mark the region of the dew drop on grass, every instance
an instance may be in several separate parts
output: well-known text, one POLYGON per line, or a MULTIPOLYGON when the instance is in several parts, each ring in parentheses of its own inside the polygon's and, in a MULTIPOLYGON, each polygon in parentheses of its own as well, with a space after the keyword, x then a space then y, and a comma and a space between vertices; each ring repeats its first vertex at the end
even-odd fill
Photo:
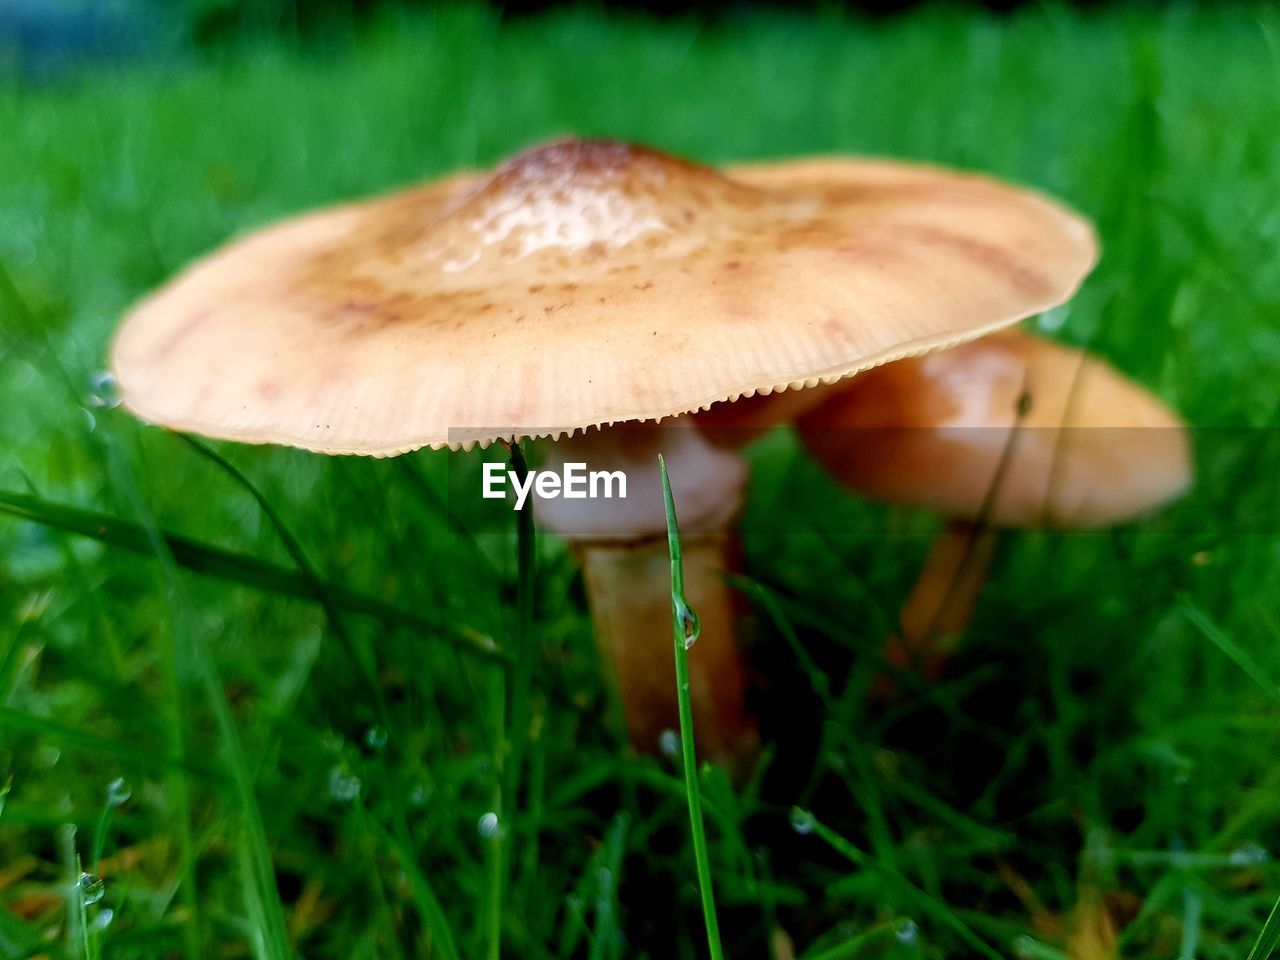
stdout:
POLYGON ((683 625, 686 650, 690 649, 697 640, 700 634, 700 621, 696 612, 681 600, 678 607, 678 611, 683 625))
POLYGON ((82 873, 77 885, 83 902, 86 906, 98 903, 102 900, 105 894, 105 884, 102 879, 92 874, 82 873))
POLYGON ((370 749, 376 752, 381 752, 386 746, 388 739, 388 735, 386 730, 379 726, 373 726, 366 732, 364 740, 366 746, 370 749))
POLYGON ((329 792, 332 799, 340 803, 348 803, 352 801, 359 795, 362 785, 359 778, 351 774, 341 765, 332 767, 329 773, 329 792))
POLYGON ((91 407, 109 410, 118 407, 122 403, 114 376, 108 371, 101 371, 91 378, 87 402, 91 407))
POLYGON ((1230 853, 1228 858, 1231 866, 1238 867, 1259 866, 1269 861, 1269 853, 1264 848, 1255 843, 1246 843, 1237 848, 1230 853))
POLYGON ((51 768, 57 765, 61 757, 61 753, 59 749, 50 745, 46 744, 37 749, 34 759, 36 764, 43 767, 51 768))
POLYGON ((790 823, 793 830, 797 833, 803 835, 811 834, 814 829, 816 822, 814 815, 810 812, 799 807, 793 807, 790 813, 790 823))
POLYGON ((913 945, 918 942, 919 934, 919 930, 917 925, 912 919, 903 919, 896 924, 894 930, 894 935, 897 941, 903 944, 913 945))
POLYGON ((321 745, 326 752, 334 754, 340 754, 346 745, 346 742, 342 736, 335 731, 329 730, 324 733, 321 738, 321 745))
POLYGON ((1062 305, 1041 313, 1036 319, 1035 323, 1039 330, 1046 333, 1053 333, 1061 329, 1068 320, 1070 313, 1070 305, 1062 305))
POLYGON ((94 918, 91 923, 93 929, 99 931, 105 930, 112 922, 114 918, 114 911, 110 908, 103 908, 94 918))
POLYGON ((117 778, 108 784, 106 792, 107 805, 113 808, 120 807, 131 798, 132 792, 130 785, 122 778, 117 778))
POLYGON ((497 813, 490 811, 483 814, 479 819, 477 827, 479 833, 482 838, 491 839, 499 836, 501 831, 501 823, 497 813))
POLYGON ((1029 935, 1021 934, 1012 942, 1013 954, 1020 960, 1041 960, 1047 953, 1045 946, 1029 935))
POLYGON ((680 746, 679 735, 673 729, 664 729, 659 736, 659 745, 660 751, 665 757, 672 758, 676 757, 680 750, 680 746))

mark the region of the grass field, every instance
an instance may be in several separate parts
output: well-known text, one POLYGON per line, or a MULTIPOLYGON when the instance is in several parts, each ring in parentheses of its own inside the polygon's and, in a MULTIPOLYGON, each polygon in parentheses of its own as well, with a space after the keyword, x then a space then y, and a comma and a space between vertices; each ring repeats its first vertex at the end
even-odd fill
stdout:
POLYGON ((269 218, 500 158, 532 141, 565 132, 635 139, 710 162, 820 151, 882 152, 987 171, 1052 191, 1097 220, 1105 257, 1077 300, 1038 321, 1042 331, 1095 349, 1156 391, 1195 424, 1199 482, 1191 497, 1158 519, 1099 535, 1006 534, 976 621, 947 678, 885 708, 867 699, 885 632, 927 549, 930 517, 863 504, 835 490, 782 433, 758 444, 745 538, 757 626, 754 659, 772 681, 758 704, 770 743, 755 779, 738 789, 712 768, 702 782, 721 927, 730 957, 1246 958, 1280 889, 1280 564, 1280 325, 1280 15, 1274 8, 1181 4, 1171 11, 1032 9, 1008 19, 938 9, 884 22, 742 13, 710 26, 570 12, 504 23, 477 9, 385 17, 350 35, 330 33, 301 42, 254 36, 215 51, 37 79, 0 75, 0 957, 285 958, 537 957, 695 957, 706 953, 682 775, 673 758, 636 757, 602 717, 606 702, 574 562, 552 538, 538 540, 533 713, 523 788, 503 806, 499 767, 516 611, 515 534, 474 537, 447 516, 448 454, 375 461, 215 443, 216 456, 95 402, 93 380, 122 309, 193 256, 269 218))

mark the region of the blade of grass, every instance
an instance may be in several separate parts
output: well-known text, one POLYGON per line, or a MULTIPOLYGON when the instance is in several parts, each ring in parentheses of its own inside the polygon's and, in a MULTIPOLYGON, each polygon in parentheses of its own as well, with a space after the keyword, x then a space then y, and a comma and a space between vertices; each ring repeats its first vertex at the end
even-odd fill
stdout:
MULTIPOLYGON (((173 751, 184 752, 187 726, 180 666, 190 665, 202 689, 214 719, 244 834, 239 860, 245 877, 244 892, 246 906, 254 921, 257 955, 265 960, 286 960, 293 956, 265 827, 248 758, 206 635, 195 626, 195 611, 175 561, 135 479, 130 465, 110 443, 106 448, 113 475, 139 517, 150 551, 159 563, 170 619, 165 660, 173 697, 173 751)), ((185 848, 183 859, 187 876, 183 885, 189 896, 188 909, 197 914, 200 905, 194 879, 195 846, 189 837, 179 837, 185 848)), ((183 810, 182 828, 189 831, 190 809, 188 786, 184 777, 174 777, 170 789, 176 791, 183 810)), ((200 945, 194 934, 198 926, 192 923, 184 928, 188 956, 200 956, 200 945)))
POLYGON ((597 873, 597 898, 595 910, 595 921, 589 960, 602 960, 618 954, 613 948, 618 931, 619 906, 617 894, 625 849, 625 840, 629 823, 627 815, 624 811, 615 817, 605 837, 604 845, 606 860, 604 868, 597 873))
POLYGON ((401 810, 397 808, 394 813, 393 833, 374 817, 367 818, 367 825, 387 847, 395 851, 409 888, 410 894, 423 922, 431 933, 431 947, 445 960, 458 960, 459 956, 445 911, 436 896, 430 882, 412 853, 414 846, 401 810))
POLYGON ((663 490, 671 567, 672 619, 683 766, 695 857, 710 956, 715 960, 723 960, 723 956, 701 805, 700 787, 698 781, 691 705, 688 660, 688 648, 696 641, 699 629, 696 613, 688 606, 684 593, 682 561, 678 524, 669 478, 663 457, 658 455, 663 490))
POLYGON ((1280 900, 1277 900, 1263 928, 1245 960, 1268 960, 1280 944, 1280 900))
POLYGON ((165 753, 152 747, 138 746, 58 723, 36 715, 0 704, 0 724, 7 733, 20 732, 38 733, 64 746, 70 746, 114 757, 140 769, 162 772, 176 770, 213 782, 219 781, 220 777, 215 768, 191 757, 165 753))
POLYGON ((181 439, 224 472, 253 498, 302 575, 306 579, 348 658, 356 667, 373 700, 379 720, 385 727, 388 722, 388 713, 382 685, 378 680, 378 667, 372 650, 358 648, 323 580, 304 552, 300 543, 268 500, 244 473, 214 450, 195 438, 184 434, 177 434, 181 439))
POLYGON ((493 563, 477 541, 474 533, 459 517, 423 474, 417 458, 410 456, 395 457, 394 462, 422 501, 427 504, 444 520, 448 527, 459 540, 467 545, 468 549, 492 580, 498 579, 498 575, 493 563))
MULTIPOLYGON (((517 809, 521 777, 528 737, 533 659, 531 627, 533 617, 535 546, 532 511, 520 509, 517 513, 517 607, 514 631, 515 662, 510 690, 510 708, 505 707, 508 691, 500 676, 494 700, 498 703, 496 766, 500 776, 493 800, 497 822, 489 839, 487 911, 488 958, 496 960, 501 956, 502 913, 514 861, 512 839, 514 832, 504 820, 517 809)), ((512 471, 522 484, 528 474, 528 468, 518 441, 507 446, 512 471)))
POLYGON ((90 950, 87 929, 85 890, 82 880, 84 875, 76 843, 76 832, 73 825, 67 825, 63 834, 63 839, 66 849, 66 860, 67 888, 65 893, 67 914, 66 934, 68 947, 68 955, 73 956, 83 956, 84 960, 90 960, 90 950))
POLYGON ((891 882, 923 912, 951 930, 972 948, 974 953, 992 960, 1003 960, 1000 954, 995 951, 945 905, 917 887, 903 876, 886 868, 808 812, 797 809, 792 813, 793 823, 800 818, 807 825, 807 829, 816 834, 834 850, 857 867, 874 871, 891 882))
POLYGON ((1280 687, 1268 677, 1260 665, 1229 637, 1198 608, 1188 599, 1183 599, 1180 608, 1184 616, 1211 642, 1240 668, 1261 689, 1274 699, 1280 702, 1280 687))
MULTIPOLYGON (((281 595, 320 602, 316 592, 321 589, 335 606, 371 617, 393 626, 410 629, 452 645, 461 652, 491 662, 506 663, 510 658, 488 637, 471 628, 431 619, 323 579, 314 584, 304 575, 270 562, 161 530, 159 534, 174 563, 187 570, 281 595)), ((0 489, 0 512, 141 554, 154 555, 144 527, 139 524, 96 511, 52 502, 33 496, 0 489)))
POLYGON ((501 935, 505 850, 503 833, 506 827, 504 823, 504 773, 505 743, 507 734, 506 687, 506 675, 493 672, 490 702, 495 705, 494 730, 494 768, 496 772, 492 786, 492 814, 495 820, 490 830, 481 829, 486 855, 485 927, 487 935, 487 960, 499 960, 501 952, 501 935))
POLYGON ((8 957, 24 958, 38 954, 43 942, 41 932, 6 910, 0 910, 0 955, 8 957))
MULTIPOLYGON (((519 785, 524 754, 527 744, 533 661, 532 626, 534 615, 535 551, 535 535, 531 510, 520 510, 518 514, 518 574, 515 667, 513 681, 512 710, 512 742, 507 774, 510 779, 509 797, 519 785)), ((528 468, 519 444, 513 444, 510 449, 511 465, 520 483, 524 483, 528 474, 528 468)))
POLYGON ((830 683, 826 673, 816 663, 800 639, 791 621, 787 616, 772 589, 764 584, 745 575, 729 574, 724 577, 729 584, 747 594, 758 608, 762 608, 785 641, 801 668, 815 695, 826 705, 831 699, 830 683))
POLYGON ((801 960, 841 960, 861 954, 863 949, 883 940, 901 936, 904 926, 911 922, 899 917, 880 924, 828 948, 814 952, 807 952, 801 956, 801 960))
MULTIPOLYGON (((517 563, 518 575, 517 598, 517 616, 514 641, 515 655, 511 697, 509 744, 503 766, 504 780, 504 802, 508 809, 515 811, 518 800, 529 733, 534 655, 532 629, 534 615, 535 565, 535 538, 532 509, 517 510, 517 563)), ((514 442, 509 449, 511 468, 522 485, 528 476, 528 467, 519 444, 514 442)), ((510 860, 509 844, 505 855, 510 860)))

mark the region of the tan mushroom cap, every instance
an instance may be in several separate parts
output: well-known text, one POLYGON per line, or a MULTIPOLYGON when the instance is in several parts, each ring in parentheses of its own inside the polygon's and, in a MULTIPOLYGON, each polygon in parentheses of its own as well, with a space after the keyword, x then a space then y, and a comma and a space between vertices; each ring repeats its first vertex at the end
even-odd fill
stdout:
POLYGON ((1192 471, 1187 433, 1180 419, 1153 395, 1096 357, 1011 329, 940 353, 897 361, 857 375, 845 389, 799 419, 797 426, 806 448, 842 483, 874 499, 936 510, 951 518, 976 520, 988 506, 987 520, 998 526, 1100 527, 1133 518, 1177 497, 1190 486, 1192 471), (1024 388, 1030 404, 1020 418, 1018 413, 1024 388), (1010 452, 1002 476, 999 468, 1007 448, 1010 452))
POLYGON ((841 158, 735 167, 725 174, 631 144, 569 140, 529 149, 486 175, 458 175, 388 196, 305 215, 249 235, 200 261, 131 311, 118 333, 110 359, 125 405, 142 418, 173 428, 248 442, 275 442, 331 453, 393 455, 421 447, 461 446, 520 436, 557 436, 596 424, 660 418, 706 408, 713 402, 838 379, 871 365, 978 336, 1067 299, 1095 260, 1095 239, 1084 220, 1036 194, 977 177, 922 166, 841 158))

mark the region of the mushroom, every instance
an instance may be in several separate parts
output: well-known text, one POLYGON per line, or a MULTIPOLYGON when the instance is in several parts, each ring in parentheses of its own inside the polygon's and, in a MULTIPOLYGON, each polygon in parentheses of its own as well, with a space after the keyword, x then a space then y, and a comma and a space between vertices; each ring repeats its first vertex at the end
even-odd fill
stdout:
POLYGON ((697 738, 701 752, 732 769, 751 761, 757 744, 755 723, 744 708, 747 672, 735 632, 738 602, 723 575, 738 569, 735 523, 742 506, 748 467, 738 455, 711 445, 685 416, 655 423, 624 423, 547 444, 542 467, 558 469, 569 463, 583 463, 589 471, 622 471, 628 484, 626 500, 536 500, 535 516, 543 526, 567 540, 580 561, 597 641, 615 679, 631 743, 647 751, 659 750, 663 735, 677 726, 678 706, 675 667, 670 654, 670 568, 660 476, 653 466, 660 451, 667 463, 674 494, 681 504, 681 537, 686 591, 701 622, 689 685, 697 738))
MULTIPOLYGON (((117 334, 110 359, 123 403, 139 417, 167 427, 250 443, 275 442, 321 452, 392 456, 424 447, 468 448, 500 440, 567 436, 612 424, 664 420, 724 401, 830 383, 873 365, 977 337, 1068 299, 1095 259, 1094 236, 1085 221, 1039 195, 979 177, 918 165, 838 158, 737 166, 723 173, 635 145, 565 139, 529 149, 487 173, 455 175, 387 196, 305 215, 248 235, 197 263, 131 311, 117 334)), ((618 580, 658 577, 658 566, 629 558, 605 571, 583 552, 597 624, 616 621, 618 580)), ((689 600, 708 609, 729 606, 715 578, 690 576, 689 600)), ((690 658, 695 683, 728 698, 737 675, 720 683, 701 663, 706 638, 690 658)), ((626 661, 642 665, 668 659, 664 616, 654 624, 652 647, 626 661)), ((673 457, 671 479, 684 498, 692 496, 673 457)))
POLYGON ((886 656, 900 666, 912 663, 931 677, 940 674, 952 643, 969 622, 994 552, 994 528, 1043 526, 1067 530, 1096 529, 1132 519, 1176 498, 1190 486, 1192 470, 1186 430, 1179 418, 1156 397, 1097 358, 1017 330, 1007 330, 938 354, 897 361, 865 372, 797 420, 803 446, 842 484, 877 501, 937 510, 946 521, 900 614, 900 635, 892 639, 886 656))

